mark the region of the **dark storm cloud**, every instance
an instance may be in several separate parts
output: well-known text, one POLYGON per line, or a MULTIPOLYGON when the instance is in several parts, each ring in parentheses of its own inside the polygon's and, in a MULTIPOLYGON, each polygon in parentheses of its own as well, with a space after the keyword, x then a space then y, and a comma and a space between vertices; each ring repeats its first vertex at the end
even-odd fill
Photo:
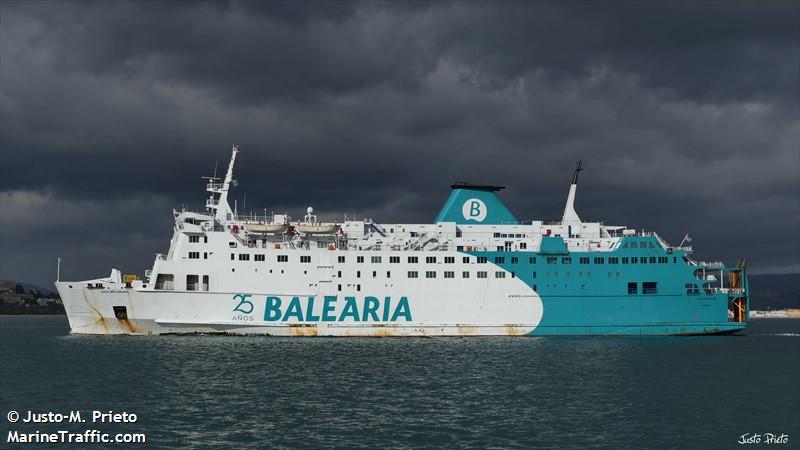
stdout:
POLYGON ((798 111, 800 8, 797 3, 538 2, 444 3, 246 2, 4 2, 0 3, 0 202, 2 225, 2 277, 44 282, 52 278, 50 263, 59 254, 72 261, 73 277, 97 275, 112 265, 139 273, 155 252, 167 249, 170 227, 169 207, 198 207, 204 202, 200 176, 225 167, 231 143, 240 143, 238 207, 263 213, 263 208, 299 214, 309 203, 325 215, 373 216, 380 221, 429 222, 454 179, 508 185, 502 196, 520 219, 559 218, 571 170, 578 157, 588 161, 576 206, 583 218, 656 230, 677 243, 688 230, 701 257, 732 260, 746 256, 759 271, 799 270, 800 119, 798 111))

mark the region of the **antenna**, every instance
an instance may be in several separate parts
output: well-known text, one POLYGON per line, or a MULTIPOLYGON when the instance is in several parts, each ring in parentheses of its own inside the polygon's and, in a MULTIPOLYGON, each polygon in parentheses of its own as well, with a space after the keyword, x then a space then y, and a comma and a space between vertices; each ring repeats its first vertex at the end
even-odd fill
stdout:
POLYGON ((577 183, 579 172, 583 170, 582 161, 583 160, 579 160, 576 165, 576 167, 571 184, 575 185, 577 183))
POLYGON ((60 280, 60 271, 61 261, 61 257, 58 257, 57 260, 57 280, 55 281, 59 282, 60 280))

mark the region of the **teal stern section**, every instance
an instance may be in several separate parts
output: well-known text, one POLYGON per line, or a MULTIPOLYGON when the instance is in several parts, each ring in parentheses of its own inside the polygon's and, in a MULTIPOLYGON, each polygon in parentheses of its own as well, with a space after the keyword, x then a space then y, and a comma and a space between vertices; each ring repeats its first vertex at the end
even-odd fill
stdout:
POLYGON ((483 185, 474 185, 463 183, 456 183, 451 186, 452 192, 433 222, 454 222, 458 224, 487 224, 491 225, 504 224, 514 224, 519 223, 515 217, 497 196, 496 192, 505 188, 502 187, 483 185))

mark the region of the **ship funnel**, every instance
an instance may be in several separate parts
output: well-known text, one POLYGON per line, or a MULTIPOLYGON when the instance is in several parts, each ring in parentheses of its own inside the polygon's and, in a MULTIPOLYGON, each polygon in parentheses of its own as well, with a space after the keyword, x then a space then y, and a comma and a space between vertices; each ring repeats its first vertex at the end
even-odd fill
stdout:
POLYGON ((574 208, 574 203, 576 192, 579 172, 583 170, 581 159, 577 163, 575 171, 572 180, 565 208, 562 219, 562 222, 576 222, 580 223, 581 221, 574 208))
POLYGON ((474 185, 460 182, 451 185, 452 192, 433 222, 454 222, 458 224, 518 224, 517 220, 495 193, 505 187, 482 185, 474 185))

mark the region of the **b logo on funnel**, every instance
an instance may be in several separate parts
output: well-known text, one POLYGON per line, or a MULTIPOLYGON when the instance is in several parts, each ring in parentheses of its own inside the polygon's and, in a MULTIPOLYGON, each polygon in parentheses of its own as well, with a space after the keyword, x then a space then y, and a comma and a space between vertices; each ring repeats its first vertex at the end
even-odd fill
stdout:
POLYGON ((464 202, 462 209, 462 215, 466 221, 473 220, 477 222, 482 222, 486 218, 487 214, 487 208, 485 204, 482 200, 476 198, 472 198, 464 202))

